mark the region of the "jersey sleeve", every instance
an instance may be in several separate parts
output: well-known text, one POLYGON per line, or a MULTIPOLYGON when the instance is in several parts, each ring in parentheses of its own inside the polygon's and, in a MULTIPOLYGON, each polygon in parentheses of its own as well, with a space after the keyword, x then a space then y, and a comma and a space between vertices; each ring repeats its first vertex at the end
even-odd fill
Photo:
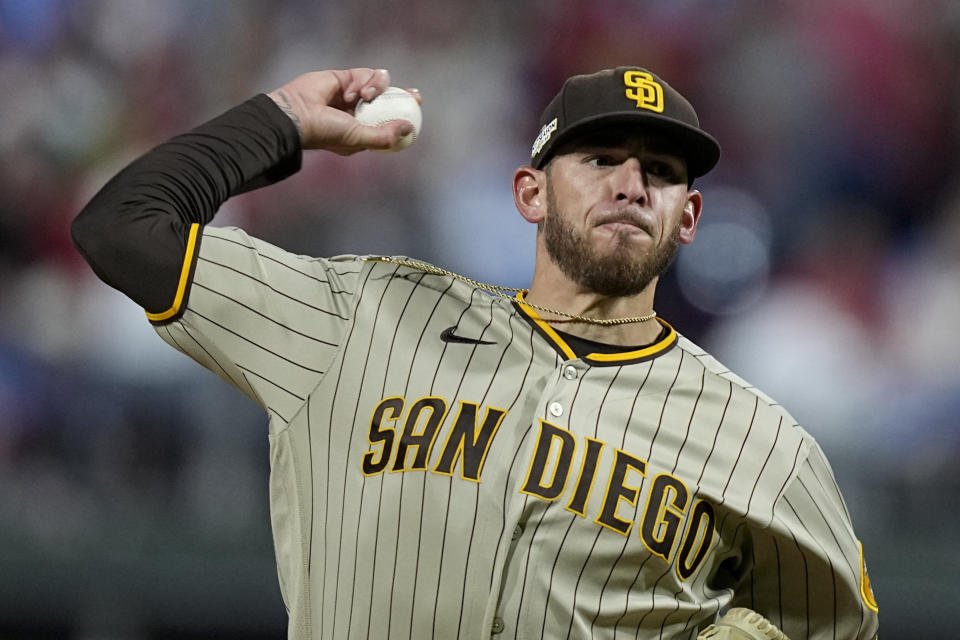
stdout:
POLYGON ((78 251, 103 281, 127 295, 151 314, 167 314, 165 318, 173 317, 185 296, 190 274, 183 271, 184 255, 192 255, 200 240, 199 228, 211 221, 221 205, 231 196, 277 182, 299 170, 301 162, 299 135, 290 118, 266 95, 260 94, 186 133, 174 137, 137 158, 104 185, 77 216, 71 227, 71 237, 78 251))
POLYGON ((734 596, 733 605, 748 607, 768 617, 792 640, 832 640, 836 638, 874 640, 878 631, 878 608, 871 589, 860 544, 854 533, 850 517, 828 462, 819 446, 813 444, 806 459, 775 505, 773 518, 768 527, 750 533, 749 550, 753 567, 734 596))
POLYGON ((255 400, 270 413, 272 429, 282 428, 292 417, 328 369, 350 325, 358 282, 364 263, 353 256, 328 259, 310 258, 292 254, 234 228, 207 227, 201 231, 196 256, 184 256, 184 272, 193 261, 188 300, 176 319, 153 321, 160 337, 255 400))

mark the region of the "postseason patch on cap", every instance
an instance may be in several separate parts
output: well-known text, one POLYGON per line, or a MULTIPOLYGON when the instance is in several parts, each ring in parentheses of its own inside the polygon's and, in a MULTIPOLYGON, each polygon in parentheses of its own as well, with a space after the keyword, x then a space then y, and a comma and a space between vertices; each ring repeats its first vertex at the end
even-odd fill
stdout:
POLYGON ((553 118, 551 121, 543 126, 533 144, 531 154, 531 158, 537 154, 549 140, 558 127, 558 118, 553 118))

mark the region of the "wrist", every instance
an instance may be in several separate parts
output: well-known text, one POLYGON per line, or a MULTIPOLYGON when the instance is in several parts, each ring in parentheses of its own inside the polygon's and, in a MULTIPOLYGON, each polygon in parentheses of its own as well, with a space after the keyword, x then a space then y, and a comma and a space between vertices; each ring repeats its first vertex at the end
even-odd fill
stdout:
POLYGON ((305 142, 304 121, 301 112, 303 108, 302 102, 289 94, 290 93, 282 88, 280 88, 267 94, 277 105, 290 119, 293 123, 297 130, 301 143, 305 142))

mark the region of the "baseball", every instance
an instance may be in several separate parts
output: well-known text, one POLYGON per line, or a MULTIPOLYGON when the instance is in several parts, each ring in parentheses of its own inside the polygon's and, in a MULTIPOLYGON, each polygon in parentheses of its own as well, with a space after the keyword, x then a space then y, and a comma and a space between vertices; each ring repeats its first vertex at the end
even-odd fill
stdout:
POLYGON ((412 123, 414 127, 413 132, 403 137, 388 151, 399 151, 406 148, 415 141, 419 134, 422 122, 422 110, 413 95, 403 89, 395 87, 388 87, 384 92, 370 101, 360 100, 355 109, 355 118, 360 122, 367 125, 379 126, 395 120, 406 120, 412 123))

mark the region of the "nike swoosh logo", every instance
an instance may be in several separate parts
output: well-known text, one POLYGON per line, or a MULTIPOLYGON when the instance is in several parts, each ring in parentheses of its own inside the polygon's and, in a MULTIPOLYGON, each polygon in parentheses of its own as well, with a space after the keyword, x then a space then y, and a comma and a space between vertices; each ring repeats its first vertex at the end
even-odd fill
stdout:
POLYGON ((456 335, 454 332, 456 328, 454 325, 443 330, 440 336, 441 340, 447 343, 474 344, 475 345, 488 345, 497 344, 494 342, 488 341, 456 335))

